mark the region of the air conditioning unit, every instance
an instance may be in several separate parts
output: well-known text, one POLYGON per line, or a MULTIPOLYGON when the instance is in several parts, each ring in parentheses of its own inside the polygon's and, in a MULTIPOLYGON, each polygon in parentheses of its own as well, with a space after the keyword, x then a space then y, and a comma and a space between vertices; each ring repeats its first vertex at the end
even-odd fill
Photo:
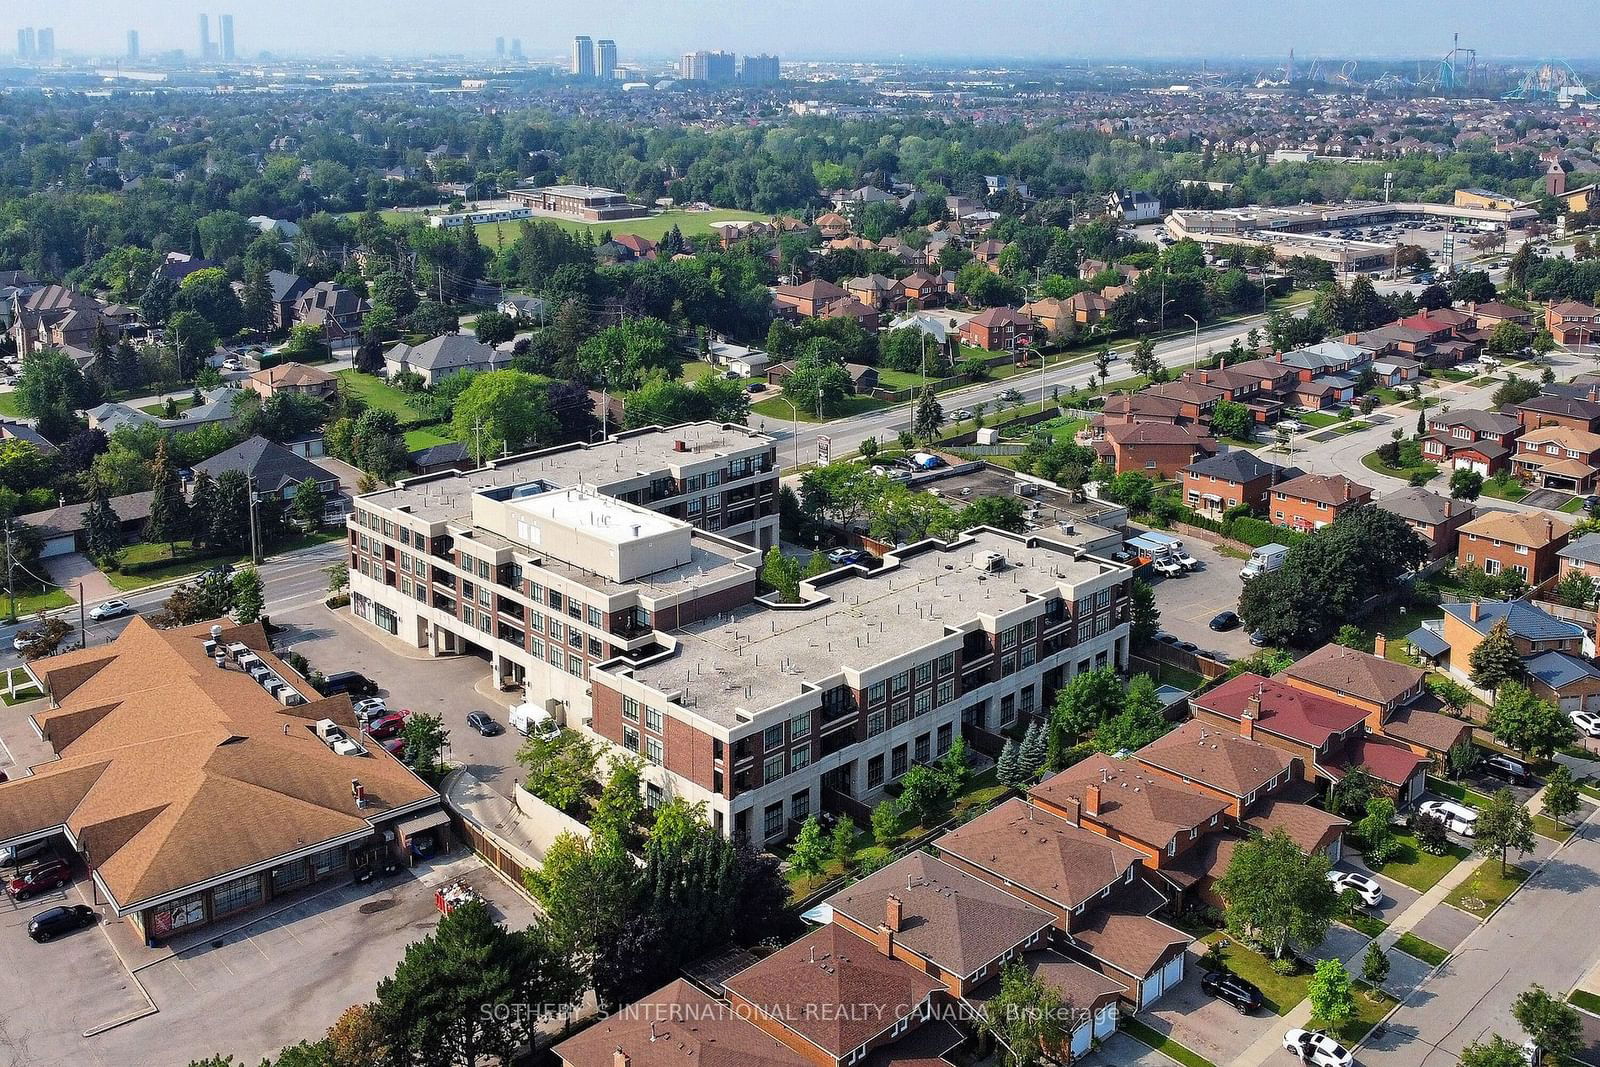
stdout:
POLYGON ((1005 558, 1002 553, 994 551, 980 551, 975 554, 971 564, 974 569, 983 572, 994 572, 1002 570, 1005 565, 1005 558))
POLYGON ((315 730, 318 738, 328 743, 332 738, 345 736, 343 730, 337 723, 330 719, 324 719, 316 721, 315 730))
POLYGON ((279 695, 279 700, 284 706, 293 707, 301 705, 306 703, 305 698, 300 694, 292 689, 286 687, 279 695))

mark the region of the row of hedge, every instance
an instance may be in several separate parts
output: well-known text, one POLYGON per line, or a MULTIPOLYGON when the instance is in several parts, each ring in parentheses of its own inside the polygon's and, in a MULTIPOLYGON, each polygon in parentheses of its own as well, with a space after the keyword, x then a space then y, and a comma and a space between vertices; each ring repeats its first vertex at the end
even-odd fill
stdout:
POLYGON ((1184 506, 1179 521, 1192 526, 1207 530, 1254 548, 1276 543, 1290 547, 1305 537, 1305 533, 1274 525, 1267 521, 1250 515, 1239 515, 1229 519, 1217 520, 1201 515, 1184 506))
POLYGON ((201 553, 189 554, 165 559, 119 563, 115 569, 118 573, 128 576, 137 576, 168 568, 179 563, 203 563, 214 560, 232 559, 237 553, 221 551, 207 551, 201 553))

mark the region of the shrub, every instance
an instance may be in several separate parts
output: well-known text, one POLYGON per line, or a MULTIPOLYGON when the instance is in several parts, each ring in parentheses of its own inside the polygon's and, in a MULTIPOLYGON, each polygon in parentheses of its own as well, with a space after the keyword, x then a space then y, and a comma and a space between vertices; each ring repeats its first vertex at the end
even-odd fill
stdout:
POLYGON ((1425 852, 1432 855, 1442 855, 1448 851, 1450 842, 1443 821, 1434 815, 1418 814, 1412 817, 1410 825, 1411 833, 1417 838, 1420 848, 1425 852))

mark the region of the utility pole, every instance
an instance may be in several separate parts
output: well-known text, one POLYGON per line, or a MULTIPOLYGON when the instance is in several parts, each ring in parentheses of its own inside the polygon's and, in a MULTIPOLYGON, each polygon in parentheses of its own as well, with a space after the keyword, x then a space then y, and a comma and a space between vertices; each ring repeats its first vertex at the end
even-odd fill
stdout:
POLYGON ((84 592, 84 588, 81 580, 78 585, 80 616, 80 626, 81 644, 83 648, 88 648, 88 638, 85 613, 84 592))
POLYGON ((5 541, 7 572, 7 591, 9 599, 9 610, 8 617, 14 622, 17 618, 14 579, 14 555, 12 549, 12 520, 7 519, 5 530, 5 541))
POLYGON ((256 499, 253 476, 247 476, 247 495, 249 514, 249 523, 251 543, 251 559, 253 565, 260 563, 260 557, 256 516, 256 499))

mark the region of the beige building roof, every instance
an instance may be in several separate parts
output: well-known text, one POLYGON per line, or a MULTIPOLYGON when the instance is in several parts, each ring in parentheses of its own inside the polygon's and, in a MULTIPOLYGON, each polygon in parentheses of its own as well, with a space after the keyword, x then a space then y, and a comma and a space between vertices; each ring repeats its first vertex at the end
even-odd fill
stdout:
POLYGON ((1086 830, 1016 797, 999 805, 979 817, 945 834, 935 843, 942 853, 951 854, 1008 880, 1058 904, 1075 907, 1124 876, 1143 854, 1093 831, 1086 830))
MULTIPOLYGON (((437 793, 377 745, 367 756, 337 756, 314 732, 315 721, 330 718, 355 734, 355 718, 348 697, 322 698, 302 682, 297 687, 308 703, 288 709, 239 668, 219 670, 203 648, 211 623, 159 631, 137 616, 113 644, 69 652, 31 666, 57 703, 33 718, 60 758, 34 768, 34 775, 0 785, 0 841, 14 840, 61 826, 87 851, 99 881, 121 911, 271 860, 371 833, 373 820, 437 800, 437 793), (352 778, 365 788, 365 807, 356 806, 352 778)), ((298 677, 271 654, 260 625, 225 628, 221 641, 246 645, 281 679, 293 685, 298 677)))
POLYGON ((1571 532, 1572 524, 1548 512, 1512 512, 1495 510, 1482 513, 1461 527, 1460 533, 1533 547, 1539 547, 1571 532))
POLYGON ((1280 677, 1301 681, 1346 695, 1386 705, 1392 704, 1407 694, 1419 691, 1426 673, 1420 669, 1365 652, 1329 643, 1282 671, 1280 677))
POLYGON ((1294 761, 1288 753, 1259 741, 1244 737, 1235 730, 1226 730, 1197 719, 1191 719, 1138 751, 1134 757, 1144 763, 1184 779, 1205 784, 1236 797, 1243 797, 1260 790, 1291 767, 1294 761))

